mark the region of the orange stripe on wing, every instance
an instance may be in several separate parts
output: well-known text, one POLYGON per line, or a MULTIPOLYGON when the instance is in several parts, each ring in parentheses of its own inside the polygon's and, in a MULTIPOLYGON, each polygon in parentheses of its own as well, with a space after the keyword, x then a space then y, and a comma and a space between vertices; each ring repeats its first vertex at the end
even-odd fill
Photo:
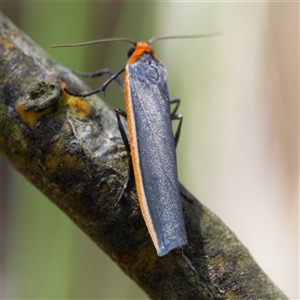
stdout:
POLYGON ((134 122, 132 113, 130 97, 129 86, 129 79, 128 74, 125 68, 125 79, 124 90, 125 96, 126 112, 129 134, 129 140, 131 155, 134 174, 137 193, 139 203, 142 213, 144 219, 150 235, 156 249, 157 249, 158 245, 157 243, 156 236, 153 230, 152 221, 150 220, 146 210, 148 211, 148 207, 144 207, 148 204, 143 202, 143 197, 144 192, 143 189, 143 185, 142 180, 140 176, 140 168, 138 162, 139 161, 138 154, 138 150, 135 145, 135 139, 136 135, 134 122))

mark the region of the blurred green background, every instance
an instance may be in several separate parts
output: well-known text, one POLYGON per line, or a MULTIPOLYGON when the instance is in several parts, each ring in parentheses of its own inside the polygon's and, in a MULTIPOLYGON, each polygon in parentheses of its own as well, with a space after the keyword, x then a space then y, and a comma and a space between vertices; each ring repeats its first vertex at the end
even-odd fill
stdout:
MULTIPOLYGON (((109 37, 127 37, 137 41, 160 35, 205 33, 215 31, 223 31, 225 35, 197 40, 173 40, 154 43, 153 47, 156 53, 165 64, 169 74, 168 81, 170 96, 181 98, 180 112, 185 116, 178 151, 179 177, 189 190, 224 220, 246 246, 263 269, 291 299, 299 299, 299 167, 298 162, 299 62, 299 3, 245 2, 222 3, 184 2, 105 2, 75 1, 55 2, 43 1, 35 2, 1 2, 1 10, 20 28, 59 62, 71 69, 87 72, 106 67, 116 71, 125 65, 128 44, 117 43, 68 49, 49 49, 50 44, 73 43, 109 37)), ((11 168, 1 156, 1 201, 2 299, 147 299, 146 295, 60 211, 38 191, 11 168)), ((124 108, 122 91, 112 83, 106 91, 106 101, 112 108, 119 107, 124 108)), ((101 83, 96 79, 86 81, 93 89, 101 83)))

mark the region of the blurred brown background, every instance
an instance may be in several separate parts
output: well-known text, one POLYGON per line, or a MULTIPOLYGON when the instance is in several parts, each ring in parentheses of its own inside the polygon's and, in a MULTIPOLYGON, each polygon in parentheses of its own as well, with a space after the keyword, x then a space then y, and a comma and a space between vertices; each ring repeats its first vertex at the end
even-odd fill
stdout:
MULTIPOLYGON (((292 299, 299 299, 299 129, 299 3, 257 2, 214 3, 144 2, 24 2, 16 2, 2 2, 1 10, 27 34, 61 63, 69 68, 87 72, 106 67, 116 71, 125 65, 128 44, 119 43, 68 49, 49 49, 50 44, 73 43, 108 37, 127 37, 138 41, 159 35, 205 33, 215 31, 223 31, 225 35, 197 40, 180 40, 162 41, 152 44, 155 52, 165 64, 169 74, 168 81, 170 96, 181 98, 180 112, 185 116, 178 151, 179 178, 205 205, 214 211, 237 235, 250 251, 258 263, 280 288, 292 299)), ((146 295, 128 278, 60 211, 38 191, 10 167, 1 156, 2 238, 2 299, 147 299, 146 295)), ((124 107, 122 91, 112 83, 106 91, 106 101, 113 107, 124 107)), ((88 84, 93 88, 101 84, 96 80, 88 80, 88 84)))

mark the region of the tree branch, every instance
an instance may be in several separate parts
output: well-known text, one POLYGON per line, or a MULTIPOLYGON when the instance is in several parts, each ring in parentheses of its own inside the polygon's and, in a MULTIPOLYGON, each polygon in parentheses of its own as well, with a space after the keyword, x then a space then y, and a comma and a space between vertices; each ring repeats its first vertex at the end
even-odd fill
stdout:
POLYGON ((83 92, 88 89, 67 69, 58 64, 13 25, 6 17, 1 15, 1 48, 2 52, 1 67, 0 138, 0 151, 11 163, 19 171, 63 211, 104 251, 153 299, 287 299, 259 267, 246 249, 221 220, 186 191, 187 197, 182 199, 189 244, 181 251, 176 250, 161 258, 157 257, 156 252, 142 218, 134 188, 127 192, 124 200, 118 203, 116 201, 124 183, 127 172, 127 155, 118 130, 115 115, 98 97, 94 96, 84 99, 67 95, 62 88, 67 86, 78 92, 83 92))

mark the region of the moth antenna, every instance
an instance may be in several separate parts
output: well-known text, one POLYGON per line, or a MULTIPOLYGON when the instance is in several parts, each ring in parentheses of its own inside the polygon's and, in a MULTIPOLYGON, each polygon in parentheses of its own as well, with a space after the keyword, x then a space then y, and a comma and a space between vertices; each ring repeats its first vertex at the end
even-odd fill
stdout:
POLYGON ((56 45, 50 46, 50 48, 54 48, 71 47, 77 47, 82 46, 95 44, 99 43, 116 42, 126 42, 131 43, 135 45, 137 43, 129 39, 125 38, 111 38, 109 39, 103 39, 91 41, 80 43, 72 44, 68 44, 56 45))
POLYGON ((209 37, 217 35, 224 34, 221 32, 214 32, 205 34, 187 35, 178 35, 162 36, 154 37, 148 40, 148 42, 147 42, 149 45, 155 41, 159 40, 172 39, 177 39, 192 38, 196 38, 209 37))

